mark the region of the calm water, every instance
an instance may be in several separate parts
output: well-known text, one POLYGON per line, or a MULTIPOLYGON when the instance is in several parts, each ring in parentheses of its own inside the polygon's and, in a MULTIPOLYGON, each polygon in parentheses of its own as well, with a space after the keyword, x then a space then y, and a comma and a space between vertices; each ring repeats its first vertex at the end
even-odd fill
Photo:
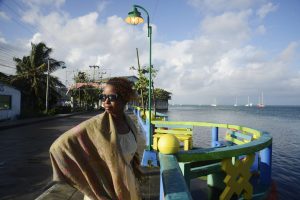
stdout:
MULTIPOLYGON (((169 116, 169 120, 176 121, 201 121, 241 125, 263 131, 269 132, 273 136, 272 178, 275 180, 280 199, 300 199, 300 118, 300 106, 267 106, 263 109, 259 109, 256 107, 246 107, 220 106, 216 107, 204 106, 171 106, 166 114, 169 116)), ((210 146, 210 129, 202 128, 194 129, 194 144, 197 146, 210 146)), ((220 132, 221 137, 225 133, 220 132)))

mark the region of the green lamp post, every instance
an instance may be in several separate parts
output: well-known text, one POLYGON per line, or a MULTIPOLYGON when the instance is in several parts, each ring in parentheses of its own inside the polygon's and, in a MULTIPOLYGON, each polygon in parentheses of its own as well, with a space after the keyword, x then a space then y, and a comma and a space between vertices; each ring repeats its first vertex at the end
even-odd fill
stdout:
POLYGON ((125 21, 129 24, 135 25, 140 24, 144 22, 144 20, 141 16, 141 13, 136 9, 138 8, 144 10, 147 15, 147 21, 148 33, 150 48, 149 67, 149 81, 148 98, 148 102, 149 118, 148 137, 148 143, 147 150, 151 150, 152 141, 151 128, 151 118, 152 94, 152 89, 151 91, 152 83, 152 64, 151 60, 152 48, 152 27, 150 26, 150 22, 149 15, 146 9, 138 5, 133 5, 133 11, 129 12, 127 17, 126 17, 125 21))

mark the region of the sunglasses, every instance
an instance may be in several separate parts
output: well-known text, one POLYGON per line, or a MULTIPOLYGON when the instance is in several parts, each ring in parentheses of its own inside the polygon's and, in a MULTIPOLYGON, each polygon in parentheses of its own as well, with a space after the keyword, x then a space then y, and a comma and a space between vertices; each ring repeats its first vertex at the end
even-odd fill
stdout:
POLYGON ((110 102, 113 102, 117 100, 119 96, 117 95, 119 94, 111 94, 107 95, 105 94, 101 94, 100 93, 99 98, 101 101, 106 101, 106 99, 109 99, 110 102))

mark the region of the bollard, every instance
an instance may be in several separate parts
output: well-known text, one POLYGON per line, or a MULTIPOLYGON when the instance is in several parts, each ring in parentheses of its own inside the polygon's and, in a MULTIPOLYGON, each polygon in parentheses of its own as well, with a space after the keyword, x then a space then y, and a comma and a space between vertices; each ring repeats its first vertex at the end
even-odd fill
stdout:
POLYGON ((260 165, 260 179, 262 184, 266 184, 267 185, 271 184, 271 173, 272 155, 272 145, 270 145, 270 146, 260 151, 260 162, 259 167, 260 165))
POLYGON ((162 172, 160 172, 160 200, 164 200, 164 192, 162 178, 162 172))
POLYGON ((218 141, 218 127, 213 127, 212 130, 212 135, 211 146, 214 147, 216 146, 216 142, 218 141))

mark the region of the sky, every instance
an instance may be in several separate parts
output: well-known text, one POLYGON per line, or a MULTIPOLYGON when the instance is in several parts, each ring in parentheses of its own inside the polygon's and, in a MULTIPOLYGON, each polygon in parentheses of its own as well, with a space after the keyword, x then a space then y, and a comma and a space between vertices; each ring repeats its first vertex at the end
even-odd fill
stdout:
MULTIPOLYGON (((149 41, 146 24, 132 26, 123 21, 134 4, 140 5, 148 11, 153 32, 152 39, 152 63, 158 73, 154 80, 154 86, 168 90, 172 93, 171 104, 187 104, 202 105, 214 103, 228 105, 234 104, 236 97, 239 105, 246 105, 248 96, 253 104, 257 104, 263 91, 265 105, 300 105, 300 0, 294 0, 145 0, 0 0, 0 71, 9 74, 15 74, 15 65, 11 57, 21 57, 29 54, 31 43, 43 42, 54 50, 51 57, 65 62, 67 68, 58 70, 52 74, 58 76, 63 83, 70 85, 74 75, 78 70, 87 72, 92 77, 103 77, 136 75, 136 71, 130 70, 131 65, 137 67, 136 47, 139 51, 141 66, 149 66, 149 41), (101 68, 89 68, 96 64, 101 68)), ((147 14, 140 10, 145 20, 147 14)))

